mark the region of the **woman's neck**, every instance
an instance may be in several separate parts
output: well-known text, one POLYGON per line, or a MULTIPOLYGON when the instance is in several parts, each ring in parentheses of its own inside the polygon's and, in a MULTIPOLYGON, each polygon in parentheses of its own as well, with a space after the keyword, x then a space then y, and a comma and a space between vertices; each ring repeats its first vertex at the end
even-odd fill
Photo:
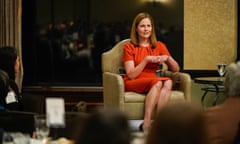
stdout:
POLYGON ((139 39, 139 45, 144 47, 148 47, 150 45, 149 40, 150 39, 139 39))

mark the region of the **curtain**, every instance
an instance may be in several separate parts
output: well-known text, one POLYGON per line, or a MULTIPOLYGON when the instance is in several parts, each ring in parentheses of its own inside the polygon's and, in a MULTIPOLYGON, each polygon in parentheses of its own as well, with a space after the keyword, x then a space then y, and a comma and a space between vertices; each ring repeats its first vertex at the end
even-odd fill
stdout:
POLYGON ((15 47, 18 51, 19 56, 20 58, 20 62, 21 64, 19 73, 17 73, 16 77, 16 81, 19 87, 19 89, 21 92, 23 75, 22 57, 21 36, 21 27, 22 7, 22 0, 0 0, 0 47, 5 46, 11 46, 15 47))

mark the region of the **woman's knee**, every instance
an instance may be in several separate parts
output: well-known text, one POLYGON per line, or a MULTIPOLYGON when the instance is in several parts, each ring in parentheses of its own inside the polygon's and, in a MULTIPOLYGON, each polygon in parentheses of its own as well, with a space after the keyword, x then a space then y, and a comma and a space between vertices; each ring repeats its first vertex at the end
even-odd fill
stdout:
POLYGON ((160 89, 162 88, 163 84, 163 82, 161 81, 159 81, 155 83, 154 86, 155 88, 160 89))
POLYGON ((172 80, 167 80, 163 83, 163 87, 170 90, 172 89, 173 84, 172 80))

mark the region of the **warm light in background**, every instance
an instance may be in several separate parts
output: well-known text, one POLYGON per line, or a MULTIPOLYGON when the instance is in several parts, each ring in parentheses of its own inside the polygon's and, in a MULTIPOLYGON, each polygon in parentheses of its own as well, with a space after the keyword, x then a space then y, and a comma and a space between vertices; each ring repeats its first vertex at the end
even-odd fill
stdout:
POLYGON ((164 4, 170 4, 174 2, 174 0, 154 0, 157 2, 164 4))
POLYGON ((144 4, 145 3, 151 3, 156 6, 156 5, 161 4, 162 5, 169 6, 174 5, 174 2, 175 4, 177 0, 140 0, 140 3, 144 4))

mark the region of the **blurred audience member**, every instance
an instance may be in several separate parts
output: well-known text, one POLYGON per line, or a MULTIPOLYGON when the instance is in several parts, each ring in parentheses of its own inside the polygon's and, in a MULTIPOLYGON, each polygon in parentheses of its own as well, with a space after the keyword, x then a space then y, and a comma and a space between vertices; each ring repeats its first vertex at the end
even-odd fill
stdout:
POLYGON ((219 105, 212 107, 208 108, 206 111, 206 115, 208 127, 209 128, 210 138, 211 144, 231 144, 233 143, 235 138, 237 138, 237 132, 239 127, 240 119, 240 66, 240 61, 236 62, 238 63, 232 63, 228 66, 227 71, 224 82, 225 94, 227 97, 223 103, 219 105))
POLYGON ((19 110, 19 104, 17 100, 17 98, 16 98, 14 93, 15 93, 11 87, 10 79, 7 73, 4 71, 0 69, 0 110, 19 110))
POLYGON ((200 108, 189 103, 181 102, 172 102, 174 103, 170 103, 164 107, 159 112, 156 116, 155 120, 154 120, 147 136, 146 143, 147 144, 208 144, 207 138, 207 132, 204 114, 202 110, 200 108))
POLYGON ((4 46, 6 47, 1 47, 0 50, 0 68, 8 73, 9 76, 11 80, 15 80, 16 73, 19 72, 20 64, 18 53, 16 49, 16 48, 8 46, 4 46))
POLYGON ((0 70, 0 110, 5 110, 6 108, 6 99, 5 101, 8 92, 9 82, 9 78, 6 72, 2 70, 0 70))
POLYGON ((125 114, 116 109, 104 108, 106 109, 100 109, 96 111, 96 112, 89 116, 85 125, 83 128, 82 134, 80 134, 80 141, 75 144, 129 144, 130 142, 130 129, 127 118, 125 114))
POLYGON ((19 89, 15 81, 15 77, 17 72, 18 74, 20 67, 20 63, 18 54, 17 50, 13 47, 7 46, 0 48, 0 69, 1 69, 7 73, 10 79, 9 82, 10 83, 8 95, 7 97, 10 96, 10 99, 8 99, 7 103, 13 103, 10 105, 8 105, 8 109, 11 110, 21 110, 22 108, 21 100, 21 96, 19 92, 19 89))

